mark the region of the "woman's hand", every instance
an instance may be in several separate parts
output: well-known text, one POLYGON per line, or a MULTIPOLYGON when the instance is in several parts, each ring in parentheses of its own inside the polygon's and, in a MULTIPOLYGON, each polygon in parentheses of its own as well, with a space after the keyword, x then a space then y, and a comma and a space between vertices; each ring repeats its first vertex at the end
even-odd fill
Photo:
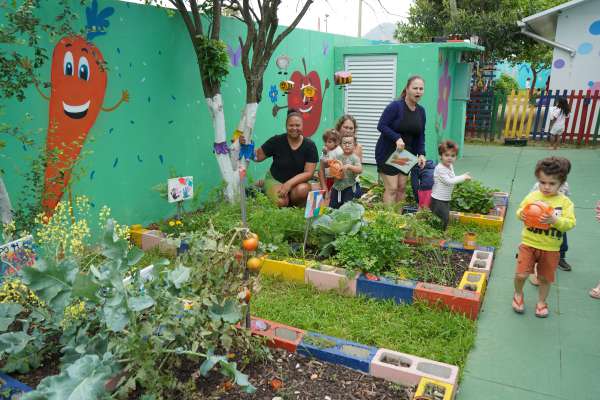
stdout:
POLYGON ((396 141, 396 145, 397 149, 401 151, 404 150, 405 146, 405 144, 404 142, 401 138, 396 141))
POLYGON ((282 184, 281 185, 278 190, 278 196, 282 198, 283 198, 287 197, 291 189, 287 182, 282 184))
POLYGON ((418 158, 418 164, 419 168, 423 169, 425 166, 427 161, 424 155, 419 155, 418 158))

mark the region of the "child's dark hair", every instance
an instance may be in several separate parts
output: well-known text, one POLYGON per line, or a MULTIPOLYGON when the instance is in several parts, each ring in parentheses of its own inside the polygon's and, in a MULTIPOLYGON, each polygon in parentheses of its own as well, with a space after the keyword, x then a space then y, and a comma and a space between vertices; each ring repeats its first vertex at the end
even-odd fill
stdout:
POLYGON ((565 117, 569 115, 570 111, 570 107, 566 98, 564 97, 558 97, 555 101, 555 106, 560 109, 565 116, 565 117))
POLYGON ((440 143, 438 147, 438 153, 440 156, 444 153, 448 151, 454 151, 457 155, 458 153, 459 148, 458 146, 454 141, 450 140, 445 140, 440 143))
POLYGON ((326 141, 331 139, 332 140, 338 144, 339 144, 340 140, 339 132, 337 130, 333 129, 328 129, 323 133, 322 138, 325 143, 326 141))
POLYGON ((563 157, 559 157, 551 156, 538 161, 535 168, 535 175, 538 179, 541 171, 548 176, 552 176, 557 177, 561 184, 566 181, 568 173, 570 172, 571 166, 570 161, 563 157))
POLYGON ((340 137, 340 144, 344 137, 345 138, 352 138, 355 146, 357 142, 356 137, 353 132, 344 132, 346 133, 342 133, 339 137, 340 137))

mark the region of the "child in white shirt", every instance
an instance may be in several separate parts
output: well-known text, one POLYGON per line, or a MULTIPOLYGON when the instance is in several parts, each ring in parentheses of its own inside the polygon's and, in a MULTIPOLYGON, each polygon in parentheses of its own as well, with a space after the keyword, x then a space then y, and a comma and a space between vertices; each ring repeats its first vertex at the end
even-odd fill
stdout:
POLYGON ((558 149, 558 142, 565 129, 565 122, 570 112, 570 107, 565 97, 559 97, 555 102, 555 106, 550 108, 550 140, 552 147, 550 148, 554 150, 558 149))
POLYGON ((445 140, 438 147, 438 152, 440 156, 440 161, 435 168, 434 173, 434 183, 431 195, 431 211, 442 220, 443 229, 446 230, 449 220, 450 202, 454 185, 471 179, 471 176, 467 173, 459 176, 455 176, 453 165, 456 159, 458 151, 458 145, 454 142, 450 140, 445 140))

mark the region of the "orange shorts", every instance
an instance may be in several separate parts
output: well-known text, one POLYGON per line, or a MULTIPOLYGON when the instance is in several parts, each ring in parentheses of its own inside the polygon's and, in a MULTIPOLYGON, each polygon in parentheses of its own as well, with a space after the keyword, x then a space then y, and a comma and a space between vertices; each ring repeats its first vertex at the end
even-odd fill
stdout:
POLYGON ((560 251, 547 251, 538 249, 522 244, 519 247, 519 251, 517 259, 516 273, 519 274, 534 273, 534 268, 537 262, 537 275, 544 278, 551 283, 555 281, 555 272, 557 268, 560 257, 560 251))

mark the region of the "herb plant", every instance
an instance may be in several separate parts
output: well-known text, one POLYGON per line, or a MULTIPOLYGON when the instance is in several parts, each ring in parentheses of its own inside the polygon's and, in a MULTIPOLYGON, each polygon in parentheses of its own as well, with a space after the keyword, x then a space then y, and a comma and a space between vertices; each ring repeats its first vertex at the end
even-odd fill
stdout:
POLYGON ((470 180, 456 185, 452 195, 452 199, 450 205, 451 209, 455 211, 484 214, 488 214, 494 205, 492 195, 497 190, 486 187, 481 182, 474 180, 470 180))

